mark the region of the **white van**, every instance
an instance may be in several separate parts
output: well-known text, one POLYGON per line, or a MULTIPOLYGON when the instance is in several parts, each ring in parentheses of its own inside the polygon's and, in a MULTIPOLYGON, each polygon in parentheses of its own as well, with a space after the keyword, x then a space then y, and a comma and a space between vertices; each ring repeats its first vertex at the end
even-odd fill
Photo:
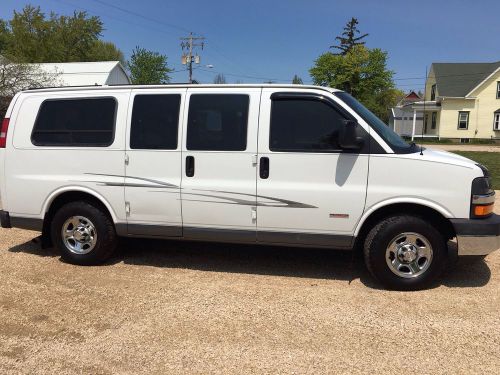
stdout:
POLYGON ((373 275, 388 288, 417 289, 427 286, 445 266, 448 255, 447 240, 457 238, 459 255, 485 255, 500 247, 500 216, 492 213, 495 196, 486 168, 463 157, 408 144, 347 93, 330 88, 292 85, 169 85, 165 86, 116 86, 26 90, 15 96, 2 123, 0 138, 0 209, 2 226, 39 230, 61 252, 63 260, 82 265, 96 264, 106 260, 116 247, 117 236, 162 238, 346 249, 363 248, 367 266, 373 275))

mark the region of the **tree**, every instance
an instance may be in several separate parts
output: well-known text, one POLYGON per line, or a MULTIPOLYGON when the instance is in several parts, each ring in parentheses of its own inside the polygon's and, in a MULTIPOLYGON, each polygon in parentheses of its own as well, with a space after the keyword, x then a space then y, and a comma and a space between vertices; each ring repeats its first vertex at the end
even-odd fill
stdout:
POLYGON ((216 84, 225 84, 226 82, 225 76, 221 73, 218 73, 215 77, 213 83, 216 84))
POLYGON ((303 80, 297 75, 295 74, 292 80, 292 84, 303 84, 303 80))
POLYGON ((90 16, 84 11, 75 11, 72 16, 59 15, 53 12, 48 17, 41 11, 40 7, 35 7, 28 5, 20 12, 15 11, 12 20, 0 22, 0 53, 14 61, 27 63, 88 61, 105 60, 123 60, 123 55, 113 44, 99 39, 103 30, 103 24, 98 16, 90 16))
POLYGON ((365 45, 365 41, 360 41, 370 34, 364 34, 359 36, 355 36, 361 32, 357 29, 358 21, 356 18, 352 17, 350 21, 346 25, 343 30, 345 31, 334 39, 339 41, 339 45, 333 45, 329 47, 340 50, 340 54, 343 55, 347 54, 353 47, 360 45, 365 45))
POLYGON ((37 65, 24 63, 18 64, 11 62, 5 58, 0 56, 0 117, 3 117, 4 114, 12 97, 19 91, 31 88, 35 88, 51 86, 56 86, 58 83, 58 79, 57 74, 49 74, 42 71, 37 65))
POLYGON ((123 54, 113 43, 97 40, 92 48, 91 53, 94 61, 120 61, 123 65, 127 65, 123 54))
POLYGON ((0 19, 0 54, 6 48, 8 40, 9 34, 8 26, 6 22, 5 21, 0 19))
POLYGON ((131 79, 133 84, 160 84, 167 83, 171 80, 169 74, 172 70, 167 66, 167 57, 156 52, 150 51, 140 47, 136 47, 133 52, 130 60, 127 64, 131 74, 131 79))
POLYGON ((387 53, 379 49, 369 49, 362 45, 356 45, 344 55, 338 55, 328 52, 323 54, 316 59, 315 64, 309 71, 315 84, 325 86, 334 87, 345 91, 351 94, 360 101, 383 120, 387 121, 388 117, 387 109, 395 104, 395 100, 400 91, 395 89, 393 78, 394 72, 387 69, 387 53))

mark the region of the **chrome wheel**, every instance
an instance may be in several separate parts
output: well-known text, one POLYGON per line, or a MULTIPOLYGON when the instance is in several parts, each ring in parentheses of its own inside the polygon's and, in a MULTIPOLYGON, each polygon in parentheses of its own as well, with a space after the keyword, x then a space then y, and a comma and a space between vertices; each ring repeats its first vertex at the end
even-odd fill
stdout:
POLYGON ((86 254, 93 250, 97 242, 97 232, 93 223, 88 219, 82 216, 72 216, 64 223, 61 231, 62 239, 65 245, 72 253, 80 255, 86 254))
POLYGON ((433 250, 429 241, 423 236, 417 233, 405 232, 400 234, 390 241, 386 251, 386 262, 391 271, 397 275, 404 278, 413 278, 421 275, 428 269, 432 261, 433 255, 433 250))

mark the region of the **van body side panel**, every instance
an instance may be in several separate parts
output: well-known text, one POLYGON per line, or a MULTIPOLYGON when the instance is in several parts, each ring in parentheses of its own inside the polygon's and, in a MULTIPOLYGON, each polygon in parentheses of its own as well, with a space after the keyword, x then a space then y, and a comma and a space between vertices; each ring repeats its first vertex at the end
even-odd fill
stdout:
POLYGON ((398 155, 397 154, 377 155, 371 155, 366 210, 370 211, 374 207, 397 203, 412 203, 424 205, 434 209, 441 213, 444 217, 453 218, 469 218, 471 191, 471 180, 481 175, 479 169, 471 163, 461 165, 446 162, 446 153, 442 153, 438 159, 431 150, 423 150, 423 156, 419 153, 398 155))
POLYGON ((335 239, 330 243, 331 247, 349 247, 343 239, 353 236, 356 224, 364 209, 366 195, 369 155, 365 154, 334 152, 275 152, 270 150, 271 95, 278 90, 265 88, 262 93, 259 134, 259 163, 265 158, 269 158, 269 177, 265 179, 258 176, 257 181, 257 237, 260 242, 279 242, 288 241, 314 244, 311 234, 324 235, 325 239, 335 239), (275 232, 290 233, 289 236, 275 236, 275 232))
POLYGON ((125 170, 124 161, 125 125, 130 90, 100 92, 92 91, 40 93, 27 93, 22 95, 16 104, 16 114, 13 126, 13 142, 6 155, 6 188, 9 199, 9 211, 11 216, 20 217, 44 217, 44 208, 48 207, 49 201, 57 196, 56 192, 75 191, 86 191, 105 200, 105 204, 110 207, 115 221, 125 221, 124 196, 124 176, 125 170), (114 138, 112 144, 106 147, 44 146, 34 146, 31 140, 33 128, 41 105, 45 100, 97 98, 99 97, 114 98, 116 105, 114 138))
MULTIPOLYGON (((181 193, 181 128, 186 89, 178 88, 166 90, 155 89, 147 90, 133 90, 130 99, 126 144, 128 164, 126 168, 125 193, 125 200, 129 208, 130 213, 127 219, 129 235, 146 235, 167 237, 172 236, 182 236, 181 193), (156 135, 144 129, 140 132, 131 133, 135 99, 142 100, 142 107, 137 103, 136 124, 133 126, 139 126, 143 123, 158 120, 149 118, 147 114, 139 114, 139 108, 146 109, 149 105, 154 106, 158 103, 153 99, 159 95, 171 95, 179 100, 179 111, 177 125, 177 149, 153 149, 147 146, 156 143, 148 138, 135 139, 131 146, 131 136, 152 137, 156 135), (140 140, 147 145, 135 146, 140 140)), ((151 112, 157 113, 157 108, 151 108, 151 112)))

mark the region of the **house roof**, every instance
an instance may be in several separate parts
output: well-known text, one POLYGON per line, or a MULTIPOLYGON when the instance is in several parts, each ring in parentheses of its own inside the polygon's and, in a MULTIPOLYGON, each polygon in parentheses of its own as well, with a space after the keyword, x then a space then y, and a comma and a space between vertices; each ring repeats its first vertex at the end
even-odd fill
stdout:
POLYGON ((58 85, 67 86, 90 85, 121 84, 129 84, 131 82, 123 67, 119 61, 105 61, 103 62, 81 62, 59 63, 48 63, 32 64, 37 66, 46 73, 54 75, 58 81, 58 85))
POLYGON ((421 99, 419 95, 414 91, 410 91, 405 97, 405 99, 417 99, 417 100, 421 99))
POLYGON ((500 68, 500 61, 496 62, 490 63, 433 63, 432 67, 436 80, 437 89, 439 96, 446 97, 465 97, 480 84, 498 69, 500 68))

